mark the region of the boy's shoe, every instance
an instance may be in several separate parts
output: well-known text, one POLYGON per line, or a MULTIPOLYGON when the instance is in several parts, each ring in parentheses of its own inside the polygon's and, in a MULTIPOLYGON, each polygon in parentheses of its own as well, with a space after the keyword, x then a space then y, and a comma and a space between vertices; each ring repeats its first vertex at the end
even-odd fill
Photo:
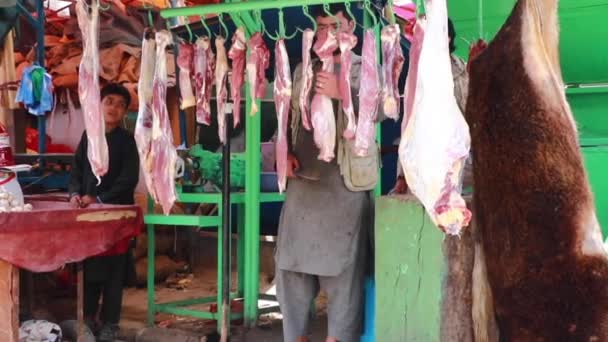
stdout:
POLYGON ((104 324, 100 330, 97 339, 97 341, 102 342, 113 342, 117 339, 119 330, 119 326, 116 324, 104 324))

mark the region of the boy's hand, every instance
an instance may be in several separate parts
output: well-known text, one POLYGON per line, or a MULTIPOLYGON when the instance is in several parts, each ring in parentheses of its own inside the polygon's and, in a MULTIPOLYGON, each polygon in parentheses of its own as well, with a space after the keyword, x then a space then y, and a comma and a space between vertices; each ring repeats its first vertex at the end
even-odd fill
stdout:
POLYGON ((81 207, 84 208, 88 207, 90 204, 95 203, 98 201, 93 197, 89 195, 86 195, 81 198, 81 207))
POLYGON ((70 204, 75 208, 80 208, 81 206, 81 198, 79 195, 75 195, 70 198, 70 204))
POLYGON ((287 161, 287 177, 290 178, 294 178, 296 177, 295 172, 297 172, 300 167, 300 163, 299 162, 295 156, 291 154, 288 154, 287 161))
POLYGON ((315 93, 327 96, 333 99, 341 100, 341 95, 339 89, 339 84, 337 76, 333 73, 323 72, 318 72, 316 75, 315 93))

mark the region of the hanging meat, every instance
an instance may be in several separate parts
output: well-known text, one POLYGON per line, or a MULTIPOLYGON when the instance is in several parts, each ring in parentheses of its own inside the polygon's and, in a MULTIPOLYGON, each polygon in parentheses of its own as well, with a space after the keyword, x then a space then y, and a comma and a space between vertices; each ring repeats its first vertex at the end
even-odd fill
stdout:
POLYGON ((404 58, 400 44, 400 34, 399 25, 395 24, 386 26, 382 29, 381 36, 381 40, 383 60, 382 68, 383 76, 383 88, 382 92, 383 96, 383 111, 386 116, 395 120, 399 120, 400 98, 398 83, 399 77, 401 73, 404 62, 404 58))
POLYGON ((101 177, 105 175, 108 169, 109 161, 108 147, 105 135, 105 123, 104 116, 100 108, 101 104, 99 80, 99 49, 98 45, 99 31, 99 3, 95 1, 89 6, 85 2, 85 0, 80 0, 76 5, 76 9, 78 24, 82 34, 83 52, 79 68, 79 74, 78 93, 85 124, 88 145, 87 154, 94 175, 100 185, 101 177), (92 10, 89 17, 89 7, 92 10))
POLYGON ((286 190, 287 178, 287 166, 288 144, 287 135, 289 116, 290 105, 292 90, 292 84, 290 66, 284 39, 279 39, 275 46, 275 78, 273 91, 278 124, 278 133, 276 143, 276 158, 279 190, 281 193, 286 190))
POLYGON ((214 82, 215 62, 215 57, 211 48, 211 42, 209 37, 201 37, 197 39, 194 52, 194 66, 195 76, 194 76, 196 96, 196 116, 197 122, 207 125, 211 125, 211 111, 210 104, 212 92, 212 87, 214 82))
POLYGON ((167 108, 167 80, 166 49, 172 42, 171 34, 168 31, 164 30, 156 33, 156 61, 153 80, 153 93, 152 112, 153 116, 152 135, 152 178, 154 182, 154 190, 159 204, 160 204, 165 215, 169 214, 177 197, 175 189, 175 180, 177 156, 176 149, 173 142, 173 136, 167 108))
POLYGON ((347 126, 343 134, 344 138, 351 140, 354 139, 356 130, 356 121, 353 104, 351 90, 351 80, 352 54, 352 49, 357 45, 357 38, 352 32, 341 32, 339 35, 339 46, 341 53, 340 59, 341 65, 339 81, 340 93, 341 94, 343 111, 347 118, 347 126))
POLYGON ((303 32, 302 41, 302 62, 301 66, 302 74, 302 89, 299 96, 299 107, 301 114, 302 125, 305 129, 310 131, 312 127, 310 116, 310 92, 312 88, 314 76, 311 55, 311 49, 313 45, 313 41, 315 34, 313 30, 307 29, 303 32))
POLYGON ((416 91, 420 55, 424 36, 426 21, 424 18, 419 18, 416 22, 413 29, 413 34, 409 52, 409 61, 408 72, 406 80, 404 95, 404 113, 401 130, 403 136, 407 123, 413 112, 414 102, 416 91))
POLYGON ((138 150, 142 170, 147 189, 154 201, 158 201, 155 191, 153 179, 153 158, 151 150, 153 119, 153 82, 155 69, 156 53, 156 45, 154 32, 148 29, 144 34, 144 38, 142 44, 141 61, 140 76, 138 84, 138 101, 139 99, 138 114, 134 134, 138 150))
MULTIPOLYGON (((328 96, 315 93, 312 100, 311 107, 311 121, 313 129, 313 135, 315 143, 320 151, 318 159, 329 163, 335 157, 336 129, 336 122, 332 100, 328 96)), ((336 37, 334 33, 329 31, 326 35, 317 40, 313 48, 322 63, 322 72, 334 73, 334 61, 333 52, 337 49, 338 45, 336 37)))
POLYGON ((380 99, 380 76, 378 68, 377 49, 376 45, 375 34, 372 29, 367 29, 364 34, 362 52, 362 62, 359 95, 359 112, 355 138, 355 154, 362 157, 368 155, 371 147, 375 145, 376 130, 375 127, 380 99))
POLYGON ((184 109, 192 107, 196 105, 196 99, 194 95, 191 80, 191 74, 192 70, 194 47, 189 43, 180 43, 178 51, 177 64, 179 68, 179 87, 181 98, 181 109, 184 109))
POLYGON ((259 110, 257 103, 257 100, 264 98, 266 94, 266 81, 265 74, 269 66, 270 58, 270 52, 267 47, 260 32, 256 32, 251 37, 248 43, 249 55, 247 58, 246 66, 247 76, 252 102, 250 115, 255 115, 259 110))
POLYGON ((227 99, 227 79, 229 68, 225 46, 225 38, 218 36, 215 41, 216 49, 216 63, 215 76, 216 96, 217 108, 218 132, 221 143, 224 143, 226 138, 225 133, 225 107, 227 99))
POLYGON ((232 45, 228 53, 228 56, 232 62, 232 71, 230 81, 231 97, 233 104, 233 108, 234 128, 240 123, 240 115, 241 93, 242 87, 244 83, 247 48, 244 29, 240 26, 233 36, 232 45))
POLYGON ((468 225, 471 215, 460 193, 460 176, 469 152, 470 142, 468 126, 456 102, 449 52, 449 39, 447 35, 447 9, 446 0, 428 1, 427 25, 419 60, 413 111, 408 119, 408 123, 402 135, 399 151, 400 159, 408 186, 424 205, 434 223, 449 235, 458 235, 463 227, 468 225), (424 89, 433 91, 420 91, 424 89))
POLYGON ((479 39, 470 46, 469 51, 469 56, 466 67, 467 68, 467 72, 471 72, 470 67, 472 63, 472 61, 486 49, 488 45, 483 39, 479 39))

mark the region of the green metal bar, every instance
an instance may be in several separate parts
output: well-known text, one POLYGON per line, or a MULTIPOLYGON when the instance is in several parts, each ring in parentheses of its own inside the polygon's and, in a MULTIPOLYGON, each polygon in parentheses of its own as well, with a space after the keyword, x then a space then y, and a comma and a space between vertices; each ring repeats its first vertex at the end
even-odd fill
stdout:
POLYGON ((310 6, 328 3, 343 3, 345 0, 300 0, 296 1, 292 0, 251 0, 253 1, 222 3, 196 6, 188 7, 172 8, 161 10, 160 14, 164 19, 185 16, 201 15, 238 12, 259 10, 274 9, 293 7, 310 6))
POLYGON ((574 87, 568 88, 566 90, 566 94, 568 95, 583 94, 599 94, 608 93, 608 84, 605 84, 601 86, 574 87))
MULTIPOLYGON (((221 193, 178 193, 178 201, 182 203, 213 203, 217 204, 221 202, 221 193)), ((231 193, 231 203, 243 203, 245 199, 245 196, 243 192, 231 193)))
POLYGON ((260 193, 260 202, 266 203, 267 202, 280 202, 284 201, 285 196, 284 194, 276 193, 260 193))
MULTIPOLYGON (((154 225, 148 223, 147 230, 147 255, 148 259, 147 282, 147 298, 148 302, 147 317, 147 322, 149 326, 154 325, 154 320, 156 311, 155 298, 155 230, 154 225)), ((153 212, 154 208, 154 204, 151 198, 148 195, 148 208, 149 212, 153 212)))
POLYGON ((245 243, 244 237, 245 225, 245 212, 244 205, 238 205, 237 208, 237 274, 237 292, 239 297, 242 297, 244 295, 245 285, 245 243))
MULTIPOLYGON (((213 319, 217 320, 217 324, 216 328, 217 332, 221 334, 220 330, 222 325, 222 310, 223 296, 222 292, 223 284, 223 266, 222 268, 223 253, 224 253, 222 240, 223 226, 220 221, 217 227, 217 273, 216 277, 217 287, 216 300, 217 312, 217 316, 213 319)), ((227 210, 223 207, 223 203, 218 203, 218 216, 221 217, 223 216, 223 210, 227 210)))
MULTIPOLYGON (((180 308, 169 306, 164 306, 160 307, 157 307, 157 311, 170 314, 181 316, 187 316, 195 318, 202 319, 214 320, 219 321, 220 317, 219 313, 206 312, 188 309, 180 308)), ((239 313, 229 315, 231 320, 239 319, 243 318, 243 314, 239 313)))
MULTIPOLYGON (((155 306, 168 306, 179 307, 206 304, 214 303, 216 299, 215 295, 210 297, 192 298, 184 300, 169 302, 159 303, 155 306)), ((229 298, 234 299, 239 298, 238 293, 232 292, 229 298)))
POLYGON ((168 225, 190 226, 197 227, 202 227, 215 226, 219 225, 221 220, 219 216, 207 216, 185 215, 168 215, 168 216, 156 214, 146 215, 143 221, 147 224, 168 225))

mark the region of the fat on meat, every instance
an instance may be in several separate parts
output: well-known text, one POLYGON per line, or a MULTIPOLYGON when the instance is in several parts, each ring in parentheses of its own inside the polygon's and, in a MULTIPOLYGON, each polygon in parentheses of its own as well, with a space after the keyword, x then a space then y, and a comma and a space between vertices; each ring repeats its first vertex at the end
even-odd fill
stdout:
POLYGON ((244 29, 240 26, 233 36, 232 45, 228 53, 228 56, 232 62, 232 71, 230 81, 231 97, 234 104, 233 106, 234 128, 240 123, 240 112, 241 92, 244 82, 247 48, 244 29))
POLYGON ((290 104, 292 92, 292 83, 290 65, 284 39, 279 39, 275 46, 275 76, 273 92, 278 123, 278 133, 276 143, 276 154, 278 181, 279 190, 281 193, 286 190, 287 180, 287 169, 288 141, 287 132, 288 128, 290 104))
POLYGON ((347 127, 343 133, 343 137, 350 140, 354 139, 356 130, 356 121, 353 104, 351 90, 351 79, 352 57, 352 49, 357 45, 357 38, 352 32, 341 32, 338 37, 339 46, 341 53, 340 59, 341 63, 339 82, 340 92, 342 100, 342 107, 347 119, 347 127))
POLYGON ((209 37, 204 36, 197 39, 194 52, 194 76, 196 96, 196 118, 197 122, 209 126, 211 123, 211 109, 210 105, 212 92, 212 88, 214 83, 215 61, 215 57, 211 47, 211 41, 209 37))
POLYGON ((227 99, 227 80, 229 68, 225 46, 225 38, 218 36, 215 41, 216 49, 216 59, 215 78, 216 96, 217 108, 218 130, 219 139, 222 144, 225 143, 226 136, 225 135, 225 107, 227 99))
POLYGON ((311 51, 315 34, 311 29, 307 29, 303 32, 302 43, 302 64, 301 68, 302 76, 302 89, 299 96, 299 107, 301 115, 302 124, 305 129, 309 131, 312 130, 310 107, 310 94, 313 84, 314 75, 311 57, 311 51))
POLYGON ((87 155, 93 173, 100 185, 101 177, 107 173, 109 162, 108 146, 105 135, 105 123, 104 116, 100 108, 101 104, 99 80, 99 48, 98 44, 99 36, 99 4, 91 6, 91 12, 90 17, 88 11, 89 6, 85 4, 85 0, 80 0, 76 5, 76 9, 78 24, 82 33, 83 53, 79 68, 79 77, 78 90, 79 98, 83 114, 88 144, 87 155))
POLYGON ((154 35, 147 31, 144 35, 142 46, 140 76, 138 83, 138 99, 139 103, 138 110, 138 114, 134 134, 144 178, 147 189, 155 202, 158 201, 155 191, 152 172, 153 160, 151 151, 153 119, 153 85, 156 57, 156 44, 154 35))
POLYGON ((386 26, 382 29, 381 36, 381 41, 383 60, 382 70, 384 79, 384 83, 382 92, 383 100, 383 111, 386 116, 398 121, 400 108, 400 97, 398 85, 399 76, 400 76, 404 62, 404 58, 400 44, 400 32, 399 25, 395 24, 386 26))
POLYGON ((458 235, 463 227, 468 225, 471 215, 460 193, 460 178, 470 147, 470 139, 468 126, 456 102, 449 52, 449 43, 447 33, 447 7, 446 0, 426 1, 428 11, 426 28, 419 59, 413 112, 402 135, 399 151, 400 160, 408 186, 421 201, 434 223, 449 235, 458 235))
POLYGON ((177 157, 177 153, 173 141, 173 136, 167 108, 167 68, 166 49, 168 45, 172 44, 171 34, 168 31, 164 30, 156 33, 156 62, 154 70, 153 84, 152 121, 152 144, 151 148, 152 156, 152 178, 154 181, 154 190, 159 204, 160 204, 165 215, 169 214, 177 197, 175 189, 175 180, 177 157))
MULTIPOLYGON (((311 121, 313 129, 313 135, 314 141, 320 151, 317 159, 327 162, 331 161, 335 158, 336 130, 336 123, 334 110, 331 98, 325 95, 315 93, 312 100, 311 107, 311 121)), ((334 60, 333 54, 338 46, 336 35, 330 31, 314 44, 313 49, 321 61, 322 64, 321 71, 330 73, 334 73, 334 60)))
POLYGON ((380 74, 378 68, 377 49, 376 45, 375 34, 372 29, 367 29, 364 34, 362 52, 362 63, 359 94, 359 111, 358 120, 356 128, 354 152, 358 156, 363 157, 369 154, 370 147, 375 144, 376 131, 375 124, 377 117, 381 94, 380 83, 380 74))
POLYGON ((196 99, 193 90, 191 79, 193 60, 194 49, 192 44, 188 43, 180 43, 178 51, 177 64, 179 68, 179 87, 181 99, 181 109, 184 109, 192 107, 196 105, 196 99))
POLYGON ((413 29, 412 38, 409 53, 409 61, 408 72, 406 80, 404 95, 404 113, 401 130, 402 134, 403 135, 408 122, 409 118, 413 112, 414 102, 416 90, 419 62, 424 36, 426 20, 423 18, 419 18, 416 22, 413 29))
POLYGON ((250 93, 252 101, 250 115, 255 115, 259 110, 257 100, 264 98, 266 94, 266 80, 265 75, 270 63, 270 52, 264 41, 261 32, 256 32, 251 37, 248 43, 249 55, 246 62, 246 70, 250 93))

